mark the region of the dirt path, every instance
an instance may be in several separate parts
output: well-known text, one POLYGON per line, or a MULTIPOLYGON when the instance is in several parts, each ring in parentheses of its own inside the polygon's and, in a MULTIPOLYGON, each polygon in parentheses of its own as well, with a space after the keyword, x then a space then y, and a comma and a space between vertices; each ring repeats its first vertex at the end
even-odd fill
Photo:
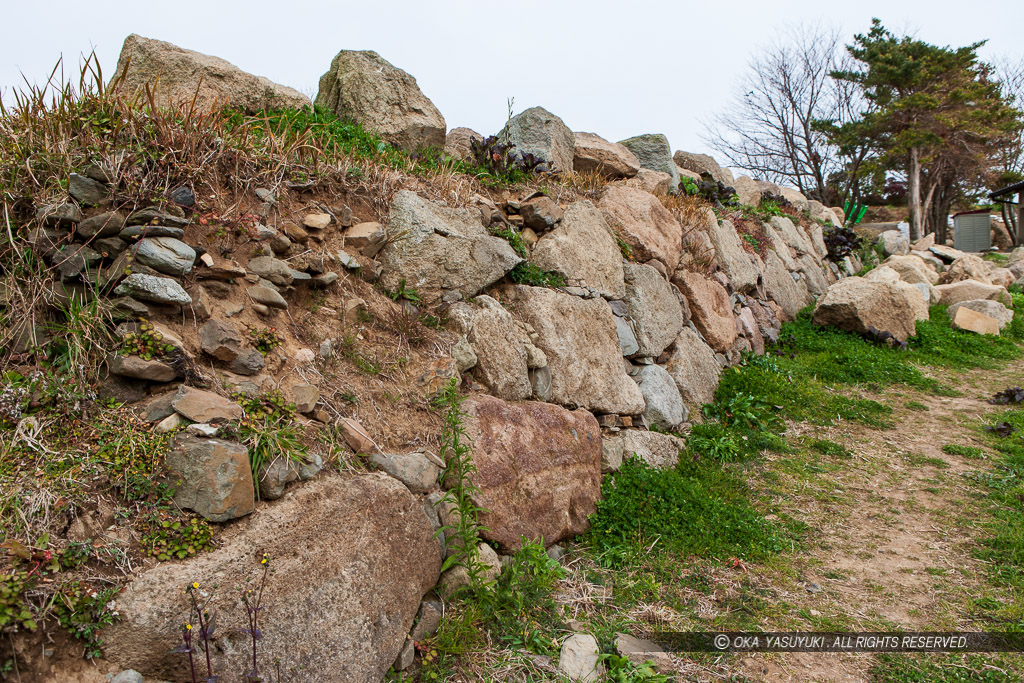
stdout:
MULTIPOLYGON (((804 472, 785 456, 769 457, 762 471, 786 470, 786 495, 776 495, 780 508, 809 525, 811 552, 796 556, 784 572, 758 577, 757 582, 791 606, 788 616, 799 615, 806 621, 793 630, 977 630, 964 607, 984 589, 984 565, 970 554, 976 530, 970 528, 970 484, 962 478, 966 472, 991 468, 990 462, 943 453, 944 444, 978 445, 973 429, 981 416, 995 409, 985 401, 997 390, 1024 383, 1024 366, 1018 363, 998 371, 975 371, 941 378, 964 394, 953 398, 928 395, 909 389, 889 390, 883 399, 894 409, 895 429, 875 430, 847 423, 825 429, 793 424, 789 435, 829 440, 846 446, 854 456, 839 460, 826 456, 803 463, 804 472)), ((740 672, 754 681, 868 681, 874 655, 785 653, 746 657, 741 661, 740 672)), ((765 630, 785 630, 794 624, 765 622, 765 630)))

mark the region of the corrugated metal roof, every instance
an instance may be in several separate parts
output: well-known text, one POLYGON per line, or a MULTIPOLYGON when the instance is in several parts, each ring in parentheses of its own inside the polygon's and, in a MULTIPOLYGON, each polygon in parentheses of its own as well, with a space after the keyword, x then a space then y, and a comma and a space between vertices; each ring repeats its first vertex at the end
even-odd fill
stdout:
POLYGON ((1009 194, 1012 195, 1024 191, 1024 181, 1022 181, 1017 183, 1007 186, 989 193, 988 197, 993 200, 996 200, 1000 196, 1009 194))

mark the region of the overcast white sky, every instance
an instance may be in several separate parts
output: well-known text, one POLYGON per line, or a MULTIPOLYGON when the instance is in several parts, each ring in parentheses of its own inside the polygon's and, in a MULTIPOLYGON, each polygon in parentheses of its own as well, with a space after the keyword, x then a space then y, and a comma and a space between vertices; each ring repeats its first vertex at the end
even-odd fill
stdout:
POLYGON ((373 0, 316 2, 177 0, 168 3, 116 0, 3 1, 4 37, 0 44, 0 91, 22 83, 22 74, 35 82, 46 78, 61 55, 76 68, 82 54, 95 50, 108 77, 113 73, 123 39, 132 32, 226 59, 244 69, 315 96, 318 81, 340 49, 372 49, 414 76, 445 117, 449 128, 465 125, 485 134, 498 132, 506 117, 506 99, 514 96, 516 112, 539 104, 563 118, 573 130, 592 131, 614 141, 646 132, 666 133, 674 149, 707 151, 700 138, 701 123, 726 106, 754 53, 792 24, 808 23, 840 28, 847 37, 867 29, 875 15, 893 30, 908 29, 931 43, 960 45, 988 38, 982 56, 1024 58, 1024 1, 1020 0, 788 0, 736 0, 732 2, 693 0, 526 0, 495 2, 488 0, 373 0))

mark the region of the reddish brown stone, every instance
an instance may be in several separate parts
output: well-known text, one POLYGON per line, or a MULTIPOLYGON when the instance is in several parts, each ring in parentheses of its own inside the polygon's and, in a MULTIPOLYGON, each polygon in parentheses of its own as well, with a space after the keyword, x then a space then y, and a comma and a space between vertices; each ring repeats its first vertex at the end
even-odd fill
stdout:
POLYGON ((677 271, 673 283, 677 285, 687 300, 693 321, 709 345, 717 351, 724 353, 729 350, 737 335, 736 325, 734 321, 728 293, 721 285, 694 272, 677 271))
POLYGON ((586 410, 570 411, 552 404, 538 402, 508 403, 492 396, 473 396, 464 403, 466 435, 473 445, 473 460, 477 469, 471 480, 480 490, 474 502, 489 511, 480 515, 480 523, 487 528, 482 536, 497 543, 502 553, 512 553, 520 547, 522 537, 537 540, 543 538, 546 546, 579 534, 589 528, 588 516, 595 512, 601 485, 601 436, 597 420, 586 410))

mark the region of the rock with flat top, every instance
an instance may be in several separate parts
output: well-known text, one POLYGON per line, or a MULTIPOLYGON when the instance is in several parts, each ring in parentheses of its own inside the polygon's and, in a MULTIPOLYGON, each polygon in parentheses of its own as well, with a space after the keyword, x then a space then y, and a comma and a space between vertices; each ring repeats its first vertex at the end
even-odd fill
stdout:
POLYGON ((575 140, 574 167, 575 172, 580 173, 590 172, 597 173, 603 177, 609 179, 630 178, 636 175, 640 168, 640 162, 628 148, 618 143, 612 143, 593 133, 578 132, 574 134, 575 140))
POLYGON ((174 410, 193 422, 210 423, 217 423, 241 419, 243 412, 241 406, 234 402, 215 393, 183 385, 179 389, 171 404, 174 410))
POLYGON ((176 103, 190 103, 194 97, 200 110, 227 107, 253 113, 263 110, 298 109, 310 106, 309 99, 294 89, 274 83, 267 79, 247 73, 223 59, 184 49, 169 43, 132 34, 125 39, 112 81, 120 90, 130 93, 142 92, 147 85, 155 87, 154 96, 158 106, 166 106, 176 103))
POLYGON ((999 325, 999 321, 983 313, 964 307, 959 307, 952 317, 952 325, 954 329, 959 329, 974 332, 980 334, 999 335, 1000 330, 999 325))

